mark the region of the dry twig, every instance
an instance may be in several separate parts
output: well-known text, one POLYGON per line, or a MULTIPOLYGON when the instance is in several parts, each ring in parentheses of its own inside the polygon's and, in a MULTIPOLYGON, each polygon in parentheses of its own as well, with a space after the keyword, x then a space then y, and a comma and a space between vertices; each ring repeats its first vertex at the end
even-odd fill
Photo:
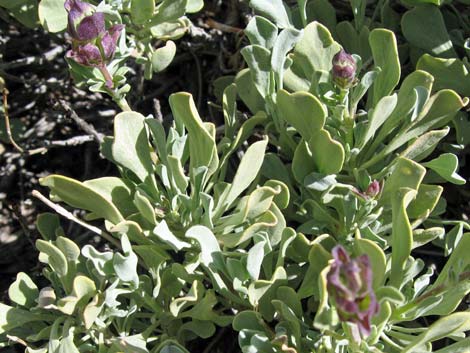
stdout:
POLYGON ((68 115, 79 127, 81 129, 85 132, 94 137, 94 140, 100 144, 102 143, 104 136, 102 133, 97 132, 95 128, 90 124, 78 116, 78 115, 69 104, 64 101, 65 100, 58 99, 58 103, 59 103, 61 107, 68 115))

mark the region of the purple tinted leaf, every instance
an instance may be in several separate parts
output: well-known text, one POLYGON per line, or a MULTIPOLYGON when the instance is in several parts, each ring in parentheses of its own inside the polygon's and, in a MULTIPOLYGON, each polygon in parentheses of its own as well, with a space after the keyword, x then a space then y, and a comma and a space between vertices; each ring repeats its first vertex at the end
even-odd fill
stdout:
POLYGON ((124 27, 124 25, 115 25, 108 29, 108 30, 103 37, 101 41, 102 46, 104 55, 106 60, 111 60, 114 55, 119 37, 124 27))
POLYGON ((103 64, 101 53, 98 47, 90 43, 80 46, 75 49, 68 51, 67 56, 75 61, 80 64, 86 66, 95 67, 102 66, 103 64))

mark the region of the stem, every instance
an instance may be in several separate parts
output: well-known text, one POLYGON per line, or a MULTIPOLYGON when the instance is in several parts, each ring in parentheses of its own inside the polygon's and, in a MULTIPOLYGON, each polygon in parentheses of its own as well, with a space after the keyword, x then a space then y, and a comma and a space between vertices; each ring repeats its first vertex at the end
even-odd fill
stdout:
POLYGON ((297 0, 298 3, 300 15, 303 27, 306 27, 307 25, 307 21, 306 4, 307 0, 297 0))
POLYGON ((112 77, 107 68, 106 65, 103 64, 98 67, 105 79, 106 83, 106 87, 110 88, 109 89, 113 88, 114 85, 112 77))
POLYGON ((3 97, 3 106, 5 121, 5 126, 6 132, 10 142, 14 147, 16 149, 21 153, 24 153, 24 150, 15 142, 12 134, 11 129, 8 112, 8 102, 7 98, 9 91, 4 87, 2 91, 3 97))
POLYGON ((132 111, 132 109, 129 105, 125 97, 116 98, 118 97, 113 97, 113 99, 118 105, 121 109, 123 111, 132 111))
POLYGON ((385 342, 389 345, 398 350, 401 351, 403 350, 403 347, 399 345, 393 341, 387 336, 383 333, 380 336, 383 340, 385 342))
POLYGON ((31 195, 37 198, 45 204, 51 208, 60 215, 82 226, 99 235, 115 246, 119 249, 121 249, 121 245, 120 245, 119 241, 114 238, 109 234, 103 231, 99 228, 89 224, 79 219, 70 212, 61 206, 51 201, 40 193, 39 191, 33 190, 31 195))

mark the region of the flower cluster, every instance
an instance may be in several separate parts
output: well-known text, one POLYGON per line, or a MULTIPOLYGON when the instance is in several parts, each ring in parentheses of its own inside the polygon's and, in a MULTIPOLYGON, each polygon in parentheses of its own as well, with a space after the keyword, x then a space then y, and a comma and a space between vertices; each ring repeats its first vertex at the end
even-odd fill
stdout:
POLYGON ((333 57, 332 62, 333 67, 332 70, 333 76, 333 80, 338 87, 345 89, 350 88, 354 84, 356 80, 356 74, 357 66, 354 57, 342 49, 333 57))
POLYGON ((331 251, 334 259, 327 277, 327 285, 329 296, 337 310, 339 316, 342 321, 347 321, 357 324, 360 333, 364 336, 369 335, 371 330, 371 317, 378 313, 379 307, 375 294, 372 288, 372 271, 370 261, 368 255, 362 255, 352 260, 346 251, 343 247, 338 245, 331 251))
POLYGON ((106 29, 104 13, 95 12, 93 5, 77 0, 66 0, 64 6, 68 14, 68 31, 72 38, 72 49, 67 52, 67 57, 84 66, 95 67, 99 68, 105 78, 107 88, 113 88, 113 80, 107 69, 106 65, 111 61, 114 55, 119 37, 124 26, 119 24, 106 29))

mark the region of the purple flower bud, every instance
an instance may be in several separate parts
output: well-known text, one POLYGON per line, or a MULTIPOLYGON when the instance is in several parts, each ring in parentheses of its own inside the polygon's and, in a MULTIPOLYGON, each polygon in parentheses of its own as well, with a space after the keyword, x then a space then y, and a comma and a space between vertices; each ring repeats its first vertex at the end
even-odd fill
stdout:
POLYGON ((80 1, 81 0, 66 0, 64 6, 64 7, 68 13, 69 23, 71 22, 73 23, 78 20, 79 21, 84 17, 90 14, 93 10, 94 9, 92 5, 88 3, 80 1))
POLYGON ((353 56, 349 54, 345 51, 342 48, 333 58, 332 62, 333 66, 332 70, 333 74, 333 79, 336 85, 343 89, 350 88, 353 84, 355 82, 355 78, 357 66, 353 56))
POLYGON ((327 286, 329 297, 336 308, 339 316, 342 321, 347 321, 357 324, 360 333, 364 336, 370 334, 371 328, 371 319, 379 310, 379 305, 372 287, 372 270, 369 258, 366 254, 352 260, 346 251, 342 246, 338 245, 331 251, 334 259, 327 277, 327 286))
POLYGON ((90 43, 84 44, 86 45, 81 45, 74 49, 67 52, 67 57, 72 59, 78 63, 85 66, 95 67, 99 67, 104 65, 101 53, 99 49, 96 45, 90 43))
POLYGON ((77 38, 77 34, 76 29, 82 20, 86 17, 92 14, 94 10, 94 8, 91 4, 77 0, 66 0, 64 6, 64 7, 68 13, 68 31, 72 37, 77 38))
POLYGON ((376 180, 375 180, 369 184, 365 193, 368 197, 373 198, 374 198, 379 194, 381 190, 381 186, 379 182, 376 180))
POLYGON ((86 66, 99 68, 105 79, 107 88, 113 88, 113 80, 105 64, 112 60, 116 49, 118 40, 124 25, 115 25, 106 30, 104 13, 98 12, 94 12, 94 7, 87 3, 77 0, 66 0, 64 7, 68 13, 68 30, 72 38, 73 49, 67 52, 67 57, 72 59, 79 64, 86 66))
POLYGON ((124 27, 124 25, 119 24, 111 27, 108 30, 104 35, 101 41, 102 49, 103 47, 103 52, 105 59, 109 61, 113 58, 116 48, 119 37, 124 27))

